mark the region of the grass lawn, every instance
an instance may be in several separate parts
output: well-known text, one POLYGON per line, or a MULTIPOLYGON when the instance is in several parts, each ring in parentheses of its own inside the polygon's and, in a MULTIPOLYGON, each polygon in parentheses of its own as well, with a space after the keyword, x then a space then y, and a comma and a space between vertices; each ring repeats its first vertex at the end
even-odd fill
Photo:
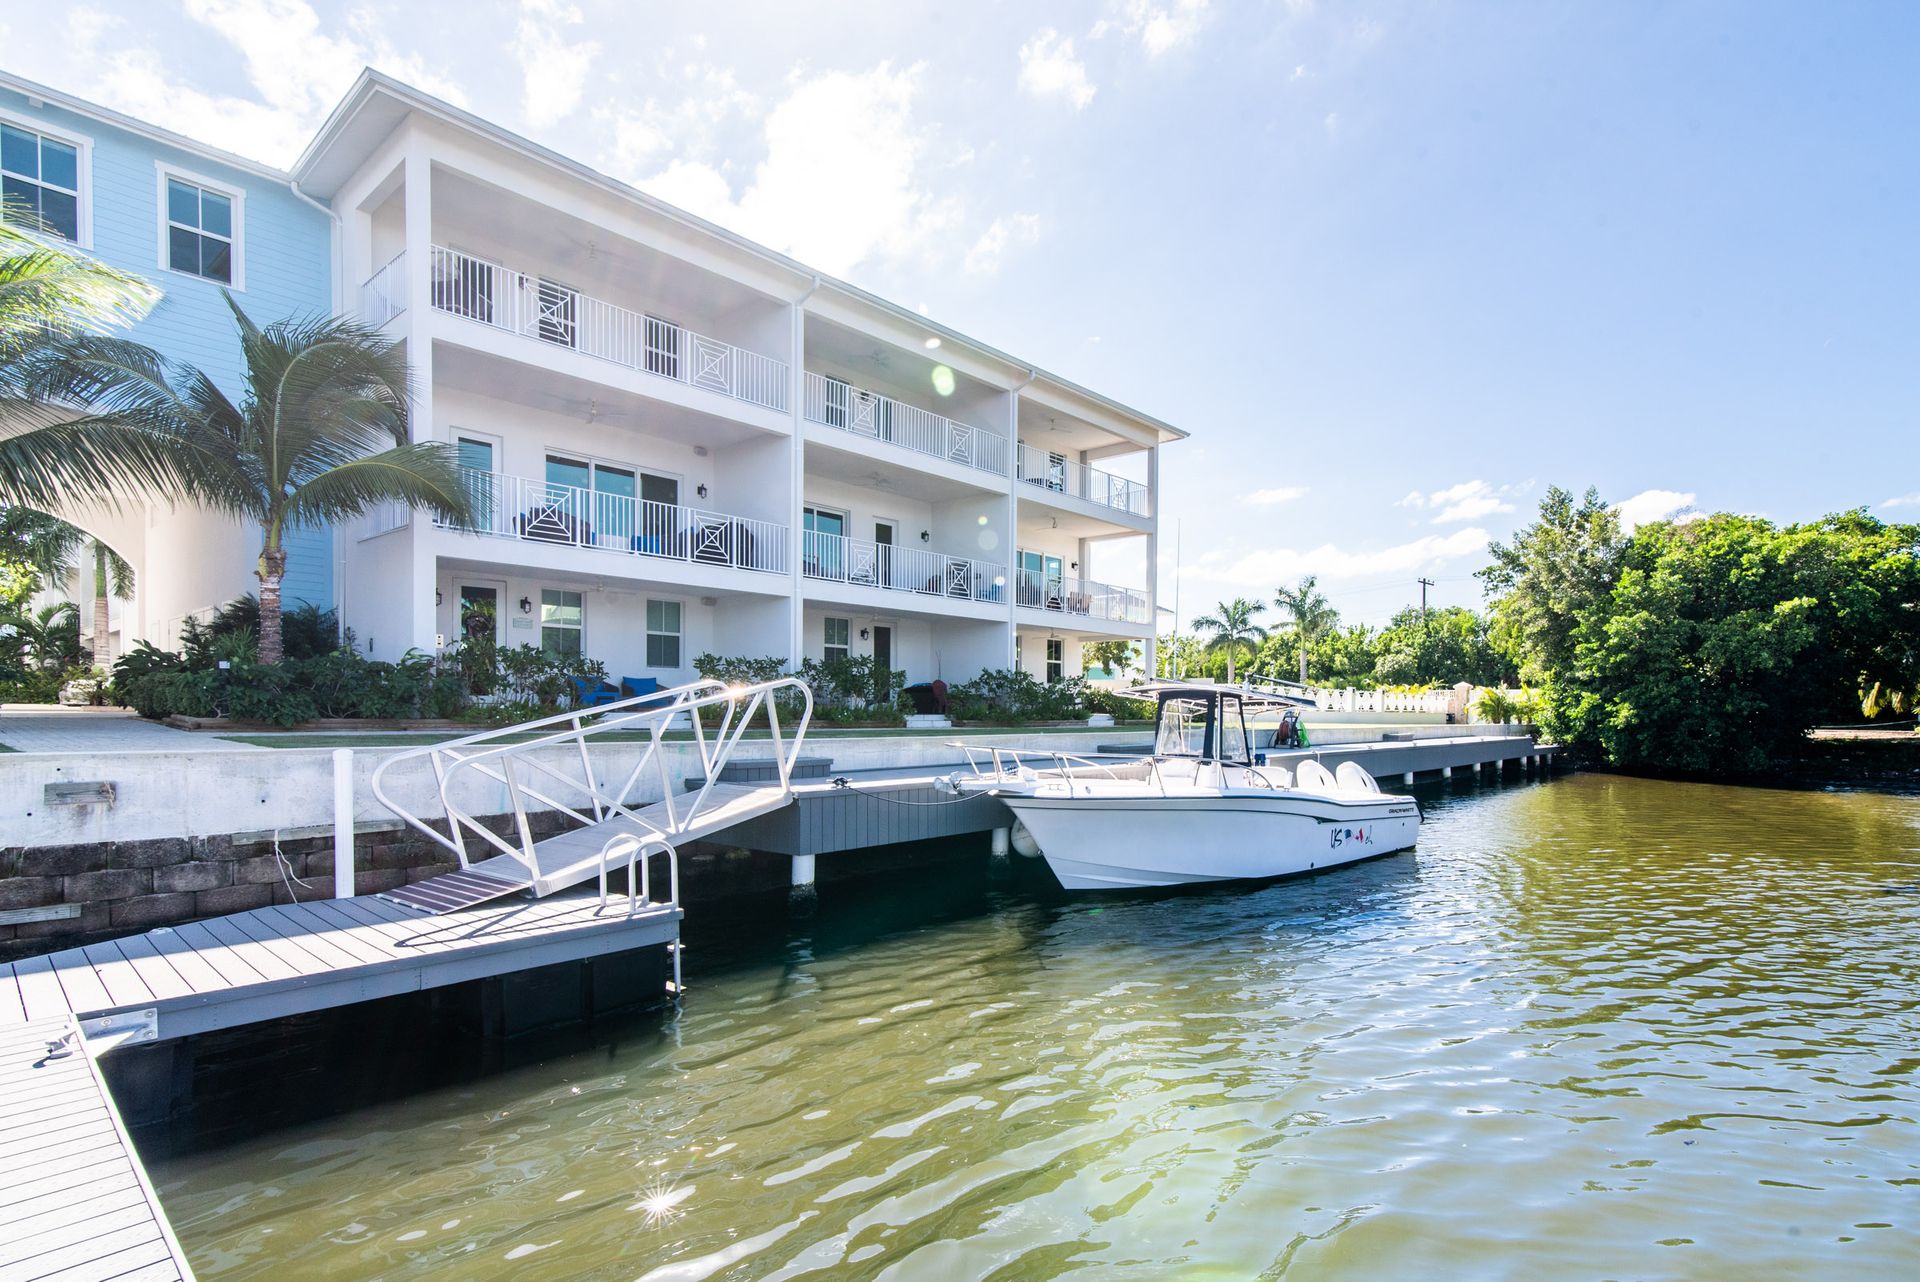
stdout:
MULTIPOLYGON (((426 746, 456 738, 472 731, 437 730, 408 732, 270 732, 223 734, 220 739, 268 748, 373 748, 426 746)), ((809 729, 807 739, 848 739, 907 736, 941 739, 982 735, 1087 733, 1088 726, 1024 727, 959 727, 935 730, 909 730, 902 728, 844 728, 825 726, 809 729)), ((1135 735, 1151 730, 1147 722, 1095 728, 1099 731, 1135 735)), ((642 732, 610 732, 595 738, 602 742, 639 741, 650 737, 642 732)), ((665 737, 670 741, 692 741, 691 731, 673 731, 665 737)), ((765 740, 768 736, 764 730, 750 730, 744 737, 749 740, 765 740)), ((512 742, 520 736, 514 736, 500 742, 512 742)))

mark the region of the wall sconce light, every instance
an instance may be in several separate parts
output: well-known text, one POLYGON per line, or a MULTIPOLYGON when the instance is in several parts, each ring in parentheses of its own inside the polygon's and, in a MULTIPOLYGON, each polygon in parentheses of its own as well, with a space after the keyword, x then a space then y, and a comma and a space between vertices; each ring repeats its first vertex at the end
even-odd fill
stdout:
POLYGON ((1070 563, 1070 568, 1075 571, 1079 570, 1080 566, 1078 561, 1074 561, 1070 563))
POLYGON ((930 542, 930 531, 926 530, 922 530, 919 537, 923 543, 930 542))
POLYGON ((860 631, 859 638, 863 641, 869 640, 870 630, 864 626, 860 631))
POLYGON ((708 497, 708 486, 704 483, 697 485, 696 492, 698 497, 704 500, 708 497))
POLYGON ((439 590, 436 590, 435 597, 436 606, 439 606, 443 604, 443 592, 439 590))
POLYGON ((524 614, 531 614, 532 610, 532 603, 529 596, 523 596, 518 603, 520 611, 524 614))

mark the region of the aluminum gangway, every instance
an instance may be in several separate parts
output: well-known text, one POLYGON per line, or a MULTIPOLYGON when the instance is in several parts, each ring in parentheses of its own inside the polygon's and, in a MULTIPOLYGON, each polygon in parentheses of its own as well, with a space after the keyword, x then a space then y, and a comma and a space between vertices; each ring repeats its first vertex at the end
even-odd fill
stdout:
POLYGON ((371 780, 373 794, 391 813, 456 856, 461 870, 382 893, 384 898, 429 913, 450 912, 517 892, 543 897, 598 877, 604 908, 609 871, 626 867, 629 913, 647 899, 653 858, 665 857, 671 890, 677 895, 677 847, 792 804, 791 774, 812 715, 813 697, 805 682, 789 677, 745 686, 710 680, 480 733, 394 755, 377 767, 371 780), (777 780, 755 785, 720 783, 721 773, 756 724, 767 730, 777 780), (409 764, 425 760, 431 767, 438 816, 424 816, 392 795, 409 764), (667 734, 687 724, 702 770, 698 788, 677 794, 667 734), (531 814, 558 814, 575 826, 536 841, 531 814), (489 802, 512 819, 508 836, 498 833, 475 808, 489 802), (798 707, 790 735, 782 720, 782 695, 798 707), (630 764, 621 761, 638 742, 642 746, 630 764), (708 710, 717 710, 715 726, 705 724, 708 710))

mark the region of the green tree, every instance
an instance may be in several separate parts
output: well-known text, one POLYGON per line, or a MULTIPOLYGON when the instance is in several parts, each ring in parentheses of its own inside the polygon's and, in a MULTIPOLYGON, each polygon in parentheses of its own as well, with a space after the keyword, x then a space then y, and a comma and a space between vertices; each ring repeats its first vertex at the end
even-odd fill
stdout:
POLYGON ((1313 646, 1309 656, 1309 672, 1313 683, 1330 688, 1363 687, 1373 685, 1377 657, 1377 642, 1373 630, 1363 623, 1331 631, 1313 646))
POLYGON ((350 520, 380 503, 399 502, 457 522, 472 518, 453 447, 441 442, 408 442, 408 368, 398 343, 357 322, 339 319, 291 319, 260 328, 227 296, 238 326, 245 371, 245 393, 237 404, 201 371, 122 339, 80 335, 45 345, 28 357, 21 384, 27 397, 39 402, 88 405, 90 422, 169 442, 185 495, 261 527, 259 662, 272 665, 282 658, 282 585, 287 567, 286 534, 297 526, 350 520))
POLYGON ((1545 716, 1550 733, 1618 765, 1696 772, 1760 771, 1777 766, 1799 749, 1809 726, 1851 712, 1870 673, 1911 684, 1920 647, 1920 526, 1885 526, 1862 512, 1781 529, 1760 518, 1719 514, 1681 525, 1663 523, 1640 527, 1625 548, 1618 580, 1607 597, 1580 610, 1571 667, 1554 673, 1545 716))
POLYGON ((1315 644, 1335 630, 1339 624, 1339 615, 1326 596, 1317 589, 1317 577, 1304 576, 1294 588, 1281 587, 1276 591, 1275 605, 1289 616, 1288 630, 1298 638, 1298 670, 1300 684, 1306 684, 1308 677, 1309 654, 1315 644))
POLYGON ((1204 642, 1210 652, 1224 652, 1226 660, 1226 679, 1231 684, 1235 679, 1237 653, 1244 644, 1251 653, 1268 636, 1267 629, 1255 622, 1253 617, 1265 611, 1265 604, 1244 598, 1237 598, 1232 601, 1219 603, 1214 613, 1196 618, 1192 624, 1197 632, 1213 634, 1204 642))
POLYGON ((1125 672, 1138 664, 1138 646, 1132 641, 1115 639, 1097 642, 1082 648, 1083 666, 1095 666, 1112 672, 1116 678, 1124 678, 1125 672))
POLYGON ((1465 607, 1452 606, 1423 611, 1413 606, 1400 611, 1378 637, 1373 675, 1379 685, 1453 685, 1463 681, 1478 685, 1505 684, 1512 670, 1490 642, 1488 621, 1465 607))
POLYGON ((1156 649, 1157 676, 1164 678, 1177 678, 1193 675, 1204 659, 1204 650, 1201 642, 1193 636, 1168 634, 1158 637, 1156 649))
POLYGON ((78 624, 79 616, 78 607, 71 602, 57 602, 34 611, 16 609, 0 612, 0 631, 6 634, 22 660, 44 672, 57 673, 78 665, 82 658, 78 624))
POLYGON ((113 659, 107 639, 109 632, 109 597, 128 601, 133 591, 133 568, 113 550, 69 522, 28 508, 14 507, 0 511, 0 544, 31 566, 38 582, 66 584, 83 554, 89 563, 93 604, 94 664, 108 666, 113 659))
POLYGON ((1569 492, 1555 486, 1541 500, 1538 521, 1517 533, 1508 544, 1493 543, 1488 550, 1493 563, 1477 573, 1492 604, 1492 642, 1518 666, 1520 674, 1530 685, 1571 667, 1579 621, 1602 606, 1616 583, 1626 545, 1617 510, 1604 503, 1591 487, 1577 504, 1569 492))

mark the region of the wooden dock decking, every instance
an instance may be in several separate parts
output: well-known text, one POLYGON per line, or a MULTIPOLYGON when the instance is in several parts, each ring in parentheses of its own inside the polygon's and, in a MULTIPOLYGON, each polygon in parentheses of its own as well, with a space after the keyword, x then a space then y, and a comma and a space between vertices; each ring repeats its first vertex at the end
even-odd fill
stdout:
POLYGON ((501 901, 431 918, 379 899, 321 900, 265 908, 39 956, 0 966, 0 1033, 29 1022, 77 1017, 83 1029, 107 1016, 153 1016, 153 1032, 137 1040, 159 1041, 673 941, 677 936, 681 909, 660 904, 627 917, 625 896, 615 897, 602 915, 594 894, 575 892, 532 901, 501 901))
POLYGON ((0 1282, 190 1282, 193 1276, 138 1159, 95 1062, 74 1037, 69 1055, 48 1059, 48 1046, 76 1030, 70 1015, 0 1026, 0 1282))

